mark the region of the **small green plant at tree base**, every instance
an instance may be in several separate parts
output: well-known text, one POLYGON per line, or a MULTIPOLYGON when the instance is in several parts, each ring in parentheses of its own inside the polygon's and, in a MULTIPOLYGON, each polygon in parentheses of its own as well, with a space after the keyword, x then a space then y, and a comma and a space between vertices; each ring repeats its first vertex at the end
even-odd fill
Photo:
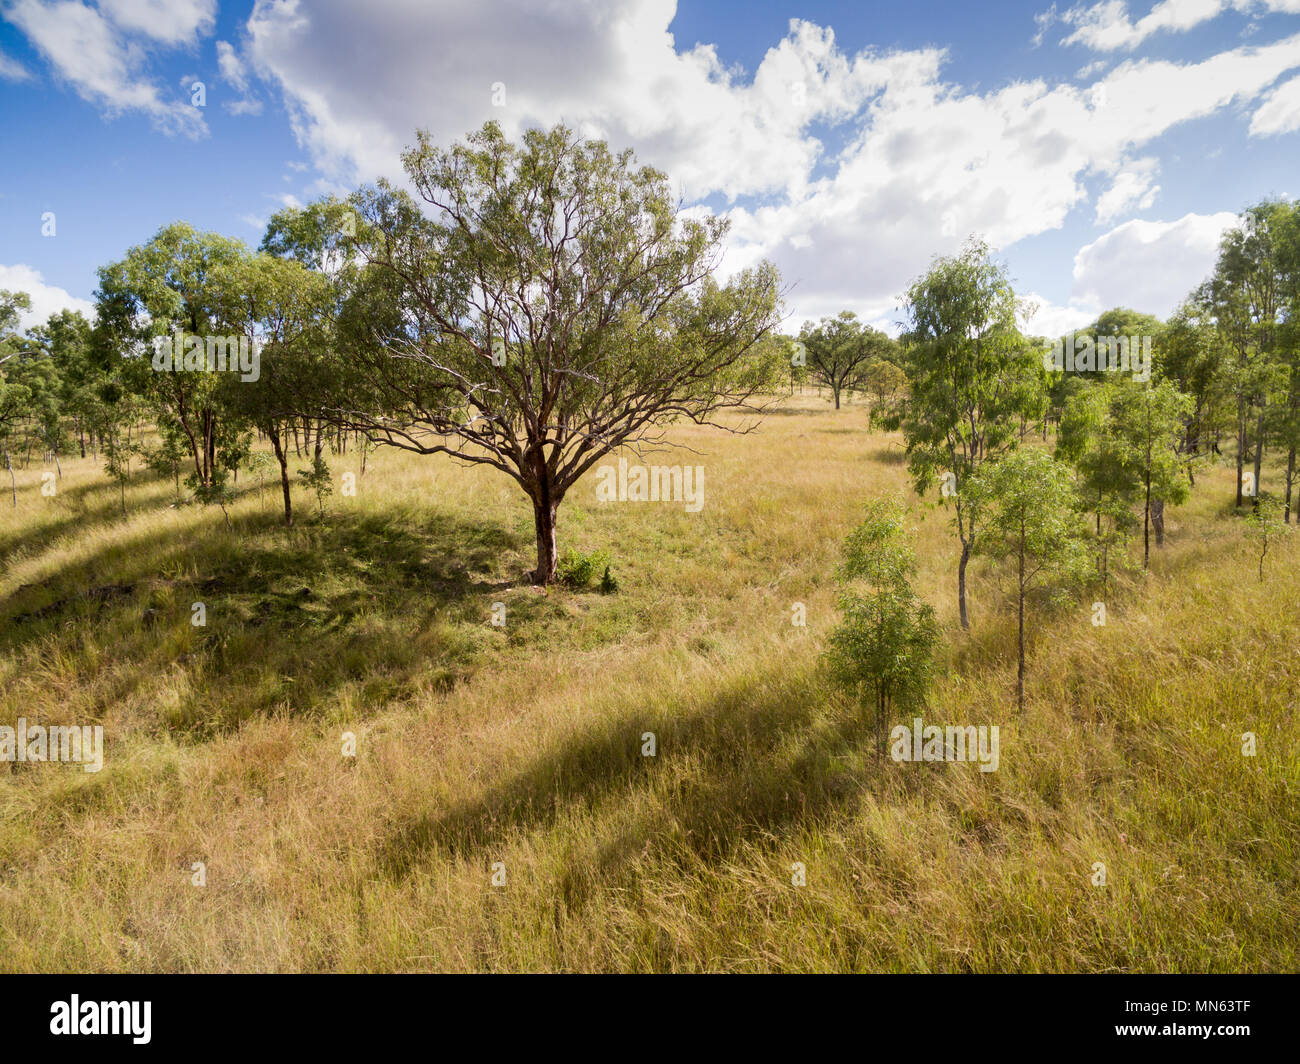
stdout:
POLYGON ((613 576, 609 565, 607 563, 599 587, 600 592, 607 595, 617 593, 619 586, 617 579, 613 576))
POLYGON ((895 706, 919 705, 928 689, 938 634, 933 609, 918 598, 910 584, 916 561, 903 524, 905 514, 900 502, 882 499, 868 503, 866 519, 847 538, 838 577, 841 587, 838 603, 843 618, 830 637, 826 658, 834 680, 851 691, 864 707, 870 697, 874 702, 874 725, 878 755, 884 756, 887 723, 895 706))
POLYGON ((1256 497, 1257 507, 1246 516, 1247 532, 1259 548, 1258 573, 1260 583, 1264 581, 1264 563, 1271 543, 1292 531, 1291 527, 1276 516, 1279 506, 1277 500, 1269 493, 1263 492, 1256 497))
POLYGON ((311 470, 302 469, 298 470, 297 475, 302 484, 314 492, 318 502, 319 513, 323 517, 323 507, 324 499, 332 494, 333 490, 331 475, 328 465, 322 456, 316 455, 311 470))
MULTIPOLYGON (((560 559, 557 569, 559 580, 569 587, 580 590, 589 588, 602 569, 608 570, 611 559, 608 551, 601 550, 585 553, 569 548, 560 559)), ((605 584, 603 578, 600 586, 603 592, 605 584)))

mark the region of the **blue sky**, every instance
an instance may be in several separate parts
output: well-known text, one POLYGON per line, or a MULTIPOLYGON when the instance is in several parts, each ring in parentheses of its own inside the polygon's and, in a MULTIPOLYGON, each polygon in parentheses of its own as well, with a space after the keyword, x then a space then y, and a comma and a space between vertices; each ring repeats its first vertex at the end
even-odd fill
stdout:
POLYGON ((952 252, 972 232, 998 247, 1022 290, 1040 304, 1034 331, 1074 327, 1119 302, 1164 315, 1209 269, 1219 234, 1240 208, 1265 196, 1294 196, 1300 145, 1300 0, 1176 0, 1087 3, 936 3, 714 3, 635 0, 576 2, 545 13, 524 0, 482 0, 471 5, 287 0, 219 4, 210 0, 0 0, 0 126, 7 151, 0 173, 0 287, 29 289, 40 313, 92 299, 96 268, 177 218, 255 243, 271 210, 380 176, 400 177, 399 153, 418 125, 448 143, 493 117, 511 130, 562 121, 626 147, 669 173, 688 206, 732 217, 728 270, 771 257, 790 286, 791 323, 849 308, 886 327, 898 320, 898 296, 935 254, 952 252), (43 213, 54 212, 56 235, 42 236, 43 213), (204 84, 205 106, 191 105, 193 82, 204 84))

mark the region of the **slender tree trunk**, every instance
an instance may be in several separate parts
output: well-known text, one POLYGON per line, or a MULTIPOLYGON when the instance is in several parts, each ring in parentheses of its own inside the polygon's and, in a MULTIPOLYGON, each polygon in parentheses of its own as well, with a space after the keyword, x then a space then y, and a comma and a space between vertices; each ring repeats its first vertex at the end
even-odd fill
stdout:
POLYGON ((960 622, 963 629, 968 631, 970 626, 967 605, 966 571, 971 552, 970 544, 968 540, 963 539, 961 556, 959 562, 958 581, 960 622))
POLYGON ((209 415, 206 426, 207 452, 205 460, 208 484, 212 484, 215 480, 216 470, 216 414, 214 410, 209 415))
POLYGON ((1151 491, 1150 486, 1150 475, 1148 471, 1145 482, 1144 529, 1144 569, 1149 568, 1150 542, 1151 491))
POLYGON ((1286 472, 1284 522, 1290 525, 1291 521, 1294 476, 1296 463, 1297 448, 1293 445, 1289 450, 1286 472))
POLYGON ((1025 589, 1024 582, 1025 560, 1023 544, 1023 525, 1021 545, 1018 560, 1019 571, 1018 616, 1018 675, 1017 679, 1018 707, 1022 713, 1024 708, 1025 647, 1024 610, 1025 589))
POLYGON ((1254 486, 1255 494, 1253 500, 1253 508, 1258 511, 1259 505, 1259 496, 1262 489, 1261 481, 1262 463, 1262 458, 1264 447, 1264 410, 1262 404, 1256 426, 1256 443, 1254 457, 1254 486))
POLYGON ((883 687, 877 691, 877 708, 875 726, 877 751, 879 756, 882 760, 885 752, 884 733, 887 700, 883 687))
POLYGON ((1244 397, 1239 397, 1238 404, 1237 448, 1236 465, 1237 479, 1235 507, 1240 508, 1243 504, 1243 484, 1244 460, 1247 446, 1246 429, 1245 401, 1244 397))
POLYGON ((1164 532, 1164 519, 1163 515, 1164 499, 1156 498, 1151 500, 1150 506, 1151 510, 1151 521, 1155 534, 1155 541, 1158 548, 1163 546, 1164 532))
POLYGON ((280 468, 286 527, 293 527, 293 520, 291 498, 291 487, 287 465, 287 455, 280 439, 280 432, 274 428, 268 431, 274 453, 278 461, 280 468))

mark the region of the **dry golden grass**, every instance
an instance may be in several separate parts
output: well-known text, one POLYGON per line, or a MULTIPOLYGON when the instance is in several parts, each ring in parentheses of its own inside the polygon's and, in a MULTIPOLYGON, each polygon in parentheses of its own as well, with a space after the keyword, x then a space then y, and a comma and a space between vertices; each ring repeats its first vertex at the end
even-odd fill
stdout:
MULTIPOLYGON (((531 514, 515 486, 493 472, 389 451, 372 455, 356 498, 332 497, 321 520, 301 491, 297 531, 278 527, 276 486, 241 488, 228 531, 218 509, 171 506, 172 484, 140 476, 128 489, 123 519, 117 490, 92 460, 66 462, 55 499, 40 497, 38 463, 18 472, 19 506, 0 503, 0 722, 103 723, 108 747, 101 773, 64 765, 0 765, 0 970, 197 971, 508 970, 1275 971, 1299 964, 1298 545, 1273 545, 1262 585, 1240 520, 1227 513, 1231 471, 1208 471, 1187 505, 1170 513, 1167 546, 1111 591, 1107 627, 1091 626, 1091 601, 1034 619, 1026 712, 1014 713, 1014 624, 994 571, 975 569, 970 636, 955 625, 955 542, 942 509, 909 493, 899 438, 869 432, 863 407, 834 410, 814 396, 794 396, 747 436, 682 425, 670 437, 702 453, 662 452, 645 461, 704 465, 706 506, 596 504, 592 477, 561 508, 560 545, 612 551, 618 595, 521 586, 532 548, 531 514), (926 720, 1001 727, 1001 767, 879 762, 861 712, 830 690, 817 659, 835 618, 833 566, 865 499, 884 492, 903 492, 914 517, 921 594, 936 606, 948 642, 926 720), (98 603, 77 594, 107 584, 131 589, 98 603), (507 604, 506 628, 488 623, 493 601, 507 604), (807 604, 807 629, 790 625, 792 603, 807 604), (206 603, 207 627, 189 624, 193 601, 206 603), (1258 735, 1258 757, 1241 756, 1244 731, 1258 735), (357 735, 356 759, 340 756, 344 731, 357 735), (641 756, 642 733, 656 733, 658 756, 641 756), (1107 865, 1107 886, 1090 884, 1095 861, 1107 865), (191 865, 202 861, 208 885, 191 886, 191 865), (490 885, 492 863, 504 862, 506 886, 490 885), (807 885, 791 885, 792 863, 806 865, 807 885)), ((335 474, 358 469, 353 453, 329 457, 335 474)))

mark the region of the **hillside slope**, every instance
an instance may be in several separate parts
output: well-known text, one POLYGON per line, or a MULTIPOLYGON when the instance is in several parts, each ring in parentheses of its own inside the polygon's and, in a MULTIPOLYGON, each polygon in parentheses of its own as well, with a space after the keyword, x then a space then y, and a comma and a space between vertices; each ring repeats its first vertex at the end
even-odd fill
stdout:
MULTIPOLYGON (((1026 712, 1014 712, 1014 621, 994 571, 976 565, 969 636, 955 625, 955 542, 942 509, 909 492, 899 438, 870 432, 862 406, 835 411, 813 395, 792 397, 747 436, 679 426, 670 438, 691 448, 644 457, 646 463, 703 465, 706 505, 696 514, 677 504, 597 504, 591 476, 560 510, 561 548, 610 549, 620 592, 535 591, 519 582, 533 549, 530 513, 514 485, 492 472, 394 452, 372 454, 355 498, 297 499, 300 527, 288 533, 277 522, 277 486, 241 483, 228 530, 219 509, 172 505, 172 483, 138 476, 124 498, 92 459, 67 461, 54 499, 40 497, 40 463, 17 471, 19 506, 0 501, 0 722, 104 724, 105 768, 0 763, 0 970, 505 970, 1274 971, 1300 968, 1299 543, 1271 544, 1262 584, 1240 520, 1229 515, 1230 469, 1207 470, 1187 505, 1169 512, 1167 545, 1111 593, 1106 627, 1091 624, 1091 602, 1034 617, 1026 712), (983 774, 972 764, 897 764, 875 758, 868 720, 827 686, 817 659, 835 618, 833 566, 866 498, 904 492, 916 529, 920 593, 937 608, 946 642, 926 721, 1000 726, 1000 769, 983 774), (1241 755, 1243 732, 1257 735, 1257 757, 1241 755), (340 756, 345 731, 356 735, 356 758, 340 756), (807 606, 807 628, 790 624, 795 602, 807 606), (506 604, 505 627, 489 623, 493 602, 506 604), (655 733, 656 756, 642 756, 644 733, 655 733), (189 623, 201 600, 207 626, 189 623)), ((352 453, 329 457, 335 475, 360 468, 352 453)))

